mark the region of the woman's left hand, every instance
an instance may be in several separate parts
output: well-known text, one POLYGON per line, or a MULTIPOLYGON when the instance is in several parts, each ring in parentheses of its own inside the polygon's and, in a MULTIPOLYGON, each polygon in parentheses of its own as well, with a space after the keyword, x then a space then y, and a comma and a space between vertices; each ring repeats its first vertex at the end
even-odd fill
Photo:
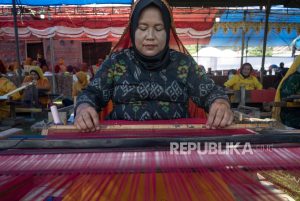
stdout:
POLYGON ((210 107, 208 119, 206 125, 207 128, 211 128, 213 129, 218 128, 222 128, 231 125, 233 121, 234 117, 233 113, 231 110, 230 105, 228 101, 223 99, 216 99, 212 104, 210 107))

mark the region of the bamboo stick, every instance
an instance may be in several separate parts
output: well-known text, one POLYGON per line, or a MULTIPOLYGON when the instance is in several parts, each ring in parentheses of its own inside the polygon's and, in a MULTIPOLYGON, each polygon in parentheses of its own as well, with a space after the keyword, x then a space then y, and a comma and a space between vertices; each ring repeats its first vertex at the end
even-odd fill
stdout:
MULTIPOLYGON (((199 129, 206 129, 206 125, 204 124, 145 124, 127 125, 123 125, 117 124, 119 125, 101 125, 99 126, 99 130, 111 131, 134 130, 174 130, 199 129)), ((240 128, 246 129, 259 130, 272 127, 273 126, 269 123, 266 122, 262 123, 251 123, 237 124, 233 124, 224 128, 220 128, 223 129, 242 129, 240 128)), ((75 133, 80 131, 76 126, 72 125, 53 125, 43 130, 41 134, 46 135, 50 132, 64 132, 62 133, 68 132, 75 133)))
POLYGON ((33 80, 32 82, 25 84, 22 86, 11 91, 6 94, 5 94, 2 96, 0 96, 0 100, 6 100, 12 95, 15 93, 16 93, 28 87, 29 86, 33 85, 35 83, 33 80))

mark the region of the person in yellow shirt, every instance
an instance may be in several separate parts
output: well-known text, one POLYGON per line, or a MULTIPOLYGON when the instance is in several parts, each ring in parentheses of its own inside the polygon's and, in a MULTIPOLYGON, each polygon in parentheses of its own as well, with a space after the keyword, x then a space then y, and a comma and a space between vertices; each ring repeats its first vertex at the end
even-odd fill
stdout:
MULTIPOLYGON (((4 76, 7 73, 6 68, 2 61, 0 59, 0 96, 4 95, 13 90, 17 88, 14 84, 13 82, 12 82, 4 76)), ((9 117, 10 111, 9 105, 6 104, 8 103, 4 100, 0 100, 0 120, 5 118, 8 117, 9 117)), ((20 100, 21 98, 21 96, 19 92, 16 92, 10 96, 12 100, 20 100)))
MULTIPOLYGON (((8 79, 0 75, 0 96, 4 95, 17 88, 13 82, 12 82, 8 79)), ((19 92, 17 92, 15 93, 10 96, 12 100, 20 100, 21 96, 19 92)))
POLYGON ((74 99, 76 99, 76 98, 80 92, 86 88, 89 83, 88 78, 88 74, 82 71, 78 71, 74 76, 76 76, 76 81, 73 82, 72 91, 72 96, 73 100, 69 99, 69 97, 64 98, 62 101, 64 107, 66 107, 74 104, 74 99))
POLYGON ((45 77, 44 76, 41 68, 37 66, 33 66, 30 70, 30 75, 25 77, 23 81, 23 85, 27 83, 35 80, 36 82, 36 86, 34 87, 38 90, 32 90, 32 88, 27 88, 24 92, 23 96, 23 100, 26 102, 27 101, 35 101, 34 98, 37 98, 38 95, 38 104, 42 104, 40 105, 45 106, 48 104, 49 100, 48 95, 47 97, 47 92, 49 92, 51 88, 51 86, 48 79, 45 77))
POLYGON ((80 92, 85 88, 86 88, 89 82, 88 83, 88 78, 87 73, 83 72, 84 71, 80 71, 76 73, 77 80, 73 85, 72 93, 72 97, 73 97, 77 96, 79 92, 80 92))
POLYGON ((245 90, 251 90, 258 89, 262 89, 262 85, 255 76, 251 75, 252 71, 253 73, 253 68, 251 64, 249 63, 245 63, 241 66, 240 71, 241 72, 235 75, 230 79, 226 82, 224 84, 225 87, 234 90, 240 90, 241 87, 245 87, 245 90))

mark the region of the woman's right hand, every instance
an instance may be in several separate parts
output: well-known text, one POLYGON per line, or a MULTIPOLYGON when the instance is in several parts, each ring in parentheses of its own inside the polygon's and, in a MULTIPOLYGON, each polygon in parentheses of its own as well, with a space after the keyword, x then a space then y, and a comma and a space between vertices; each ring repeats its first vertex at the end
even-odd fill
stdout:
POLYGON ((75 120, 74 125, 80 130, 84 132, 91 132, 95 131, 99 129, 99 119, 98 114, 95 109, 93 107, 86 103, 82 103, 77 107, 75 120))

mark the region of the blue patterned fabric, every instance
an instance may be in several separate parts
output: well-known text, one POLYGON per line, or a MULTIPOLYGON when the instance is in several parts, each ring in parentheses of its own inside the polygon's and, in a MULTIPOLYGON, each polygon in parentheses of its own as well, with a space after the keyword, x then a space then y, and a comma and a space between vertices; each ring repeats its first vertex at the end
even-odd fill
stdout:
MULTIPOLYGON (((282 99, 292 95, 300 94, 300 73, 296 72, 295 73, 289 76, 284 82, 281 87, 281 93, 280 91, 281 99, 282 99)), ((298 107, 292 108, 285 107, 281 108, 280 118, 281 118, 283 124, 285 124, 287 126, 300 129, 300 118, 299 111, 300 113, 300 108, 298 107)))
POLYGON ((173 50, 170 51, 170 61, 169 65, 159 70, 144 70, 134 57, 134 53, 132 49, 125 49, 122 51, 111 55, 102 65, 96 74, 94 79, 84 91, 79 96, 77 100, 77 106, 82 103, 87 103, 93 106, 99 111, 112 99, 114 105, 114 109, 107 119, 124 120, 140 120, 188 118, 188 104, 189 96, 199 106, 204 108, 208 111, 211 104, 215 99, 220 98, 228 100, 228 98, 221 87, 215 85, 212 79, 207 76, 204 69, 198 66, 192 57, 186 55, 173 50))

